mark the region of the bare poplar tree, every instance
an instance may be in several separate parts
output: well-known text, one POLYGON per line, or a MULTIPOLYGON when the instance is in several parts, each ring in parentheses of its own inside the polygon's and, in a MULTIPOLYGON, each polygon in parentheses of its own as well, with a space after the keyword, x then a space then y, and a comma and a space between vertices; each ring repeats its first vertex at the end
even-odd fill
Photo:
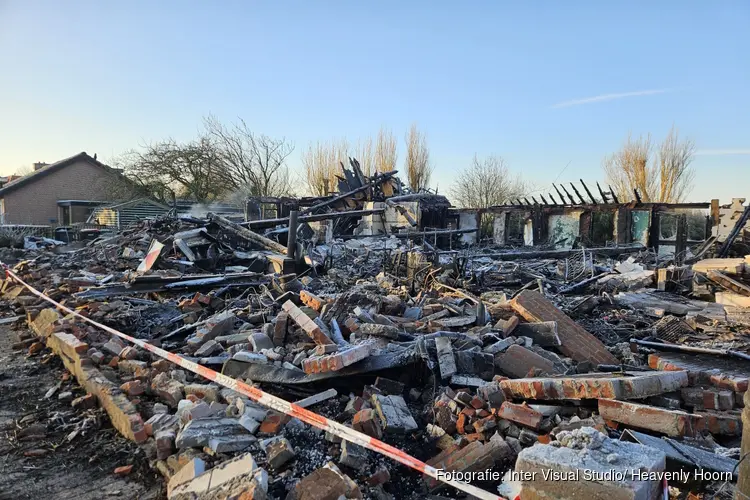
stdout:
POLYGON ((429 149, 428 149, 425 135, 417 129, 416 124, 412 124, 406 138, 406 150, 405 167, 408 183, 412 190, 416 192, 428 187, 433 169, 430 159, 429 149))
POLYGON ((605 158, 603 167, 608 181, 620 200, 628 200, 634 198, 634 188, 638 191, 642 201, 649 202, 682 202, 692 188, 694 173, 690 166, 695 150, 694 142, 688 139, 680 141, 677 130, 673 127, 654 155, 650 135, 633 139, 630 135, 619 151, 605 158))
POLYGON ((620 200, 634 199, 634 188, 638 190, 640 196, 643 201, 651 201, 656 191, 656 172, 650 161, 652 151, 651 136, 633 138, 630 134, 620 150, 605 158, 603 166, 608 181, 620 200))
POLYGON ((222 124, 216 117, 209 115, 203 121, 207 139, 213 143, 221 160, 221 168, 217 174, 235 191, 240 191, 249 196, 279 196, 291 194, 289 171, 285 161, 295 148, 283 138, 277 139, 261 134, 253 133, 243 119, 229 126, 222 124))
POLYGON ((387 172, 395 170, 398 157, 397 148, 397 142, 396 138, 390 130, 383 127, 380 127, 374 149, 374 167, 376 172, 387 172))
POLYGON ((365 140, 360 140, 354 152, 354 158, 358 160, 363 174, 368 177, 374 174, 376 170, 376 165, 375 150, 372 138, 368 138, 365 140))
POLYGON ((695 151, 694 141, 687 139, 680 141, 678 132, 674 126, 660 146, 657 159, 658 163, 660 189, 659 194, 659 201, 675 203, 682 202, 692 189, 694 176, 694 170, 690 167, 695 151))
POLYGON ((302 158, 303 167, 308 186, 308 191, 315 196, 323 196, 336 190, 336 175, 340 173, 341 163, 348 164, 348 141, 343 139, 326 142, 318 142, 309 146, 302 158))
POLYGON ((459 173, 456 180, 450 189, 451 199, 459 206, 465 208, 486 208, 502 204, 520 197, 527 193, 530 187, 519 175, 512 175, 503 158, 494 155, 481 159, 475 155, 471 166, 459 173))

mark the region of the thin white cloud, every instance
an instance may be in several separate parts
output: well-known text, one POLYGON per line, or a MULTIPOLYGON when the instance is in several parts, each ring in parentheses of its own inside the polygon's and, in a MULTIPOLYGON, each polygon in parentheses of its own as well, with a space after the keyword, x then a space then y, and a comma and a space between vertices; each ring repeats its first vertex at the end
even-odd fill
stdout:
POLYGON ((648 89, 650 90, 645 90, 629 92, 608 94, 561 102, 552 106, 552 108, 561 108, 593 103, 600 102, 610 101, 624 98, 644 96, 660 94, 670 92, 674 89, 648 89))
POLYGON ((695 152, 696 155, 705 156, 719 156, 742 155, 750 155, 750 149, 702 149, 695 152))

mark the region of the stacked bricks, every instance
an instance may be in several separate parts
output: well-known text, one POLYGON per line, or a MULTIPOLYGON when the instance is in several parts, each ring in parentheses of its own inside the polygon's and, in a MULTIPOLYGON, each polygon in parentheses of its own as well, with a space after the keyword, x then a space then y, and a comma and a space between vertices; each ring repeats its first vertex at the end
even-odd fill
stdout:
POLYGON ((619 362, 606 348, 603 343, 576 323, 542 295, 535 291, 525 290, 509 302, 516 312, 529 322, 556 321, 558 326, 558 335, 561 342, 560 350, 567 356, 579 362, 588 361, 597 364, 618 364, 619 362))

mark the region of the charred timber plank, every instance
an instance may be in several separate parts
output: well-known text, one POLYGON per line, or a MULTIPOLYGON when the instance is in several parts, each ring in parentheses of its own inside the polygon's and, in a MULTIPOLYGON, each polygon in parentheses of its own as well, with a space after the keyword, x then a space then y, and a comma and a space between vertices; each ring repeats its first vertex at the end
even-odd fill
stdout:
POLYGON ((208 214, 209 220, 219 226, 224 230, 236 236, 237 237, 256 244, 268 250, 282 255, 286 255, 287 250, 285 246, 258 234, 250 230, 232 222, 225 218, 215 214, 208 214))

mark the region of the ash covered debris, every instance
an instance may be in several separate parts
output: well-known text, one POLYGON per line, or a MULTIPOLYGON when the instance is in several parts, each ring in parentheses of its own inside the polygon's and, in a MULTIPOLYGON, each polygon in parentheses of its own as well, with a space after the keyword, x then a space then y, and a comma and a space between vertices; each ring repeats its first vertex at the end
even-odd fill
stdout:
MULTIPOLYGON (((483 211, 455 211, 444 196, 405 192, 393 171, 365 178, 354 159, 342 175, 338 194, 314 199, 249 199, 244 224, 218 216, 153 219, 96 239, 77 250, 29 248, 12 269, 36 289, 99 322, 290 401, 396 447, 436 468, 456 472, 553 470, 563 475, 579 469, 640 467, 652 472, 692 466, 730 474, 726 493, 737 478, 750 359, 749 258, 714 258, 734 232, 712 245, 649 236, 679 206, 603 203, 592 206, 507 205, 483 211), (607 209, 619 216, 612 234, 615 246, 585 239, 585 212, 607 209), (515 239, 510 214, 529 210, 529 248, 507 246, 515 239), (492 246, 478 245, 481 216, 494 213, 492 246), (652 216, 657 226, 630 231, 635 210, 652 216), (562 220, 575 214, 581 219, 575 236, 562 220)), ((26 316, 34 333, 20 347, 32 354, 51 348, 108 414, 114 428, 144 449, 149 466, 164 476, 170 498, 434 498, 453 489, 367 449, 262 406, 73 317, 63 317, 19 284, 7 278, 2 285, 2 303, 8 317, 26 316)), ((578 494, 656 499, 653 482, 601 482, 574 491, 540 482, 520 481, 521 497, 571 498, 578 494)), ((718 490, 720 483, 672 484, 686 493, 718 490)), ((478 481, 474 484, 494 493, 500 481, 478 481)))

